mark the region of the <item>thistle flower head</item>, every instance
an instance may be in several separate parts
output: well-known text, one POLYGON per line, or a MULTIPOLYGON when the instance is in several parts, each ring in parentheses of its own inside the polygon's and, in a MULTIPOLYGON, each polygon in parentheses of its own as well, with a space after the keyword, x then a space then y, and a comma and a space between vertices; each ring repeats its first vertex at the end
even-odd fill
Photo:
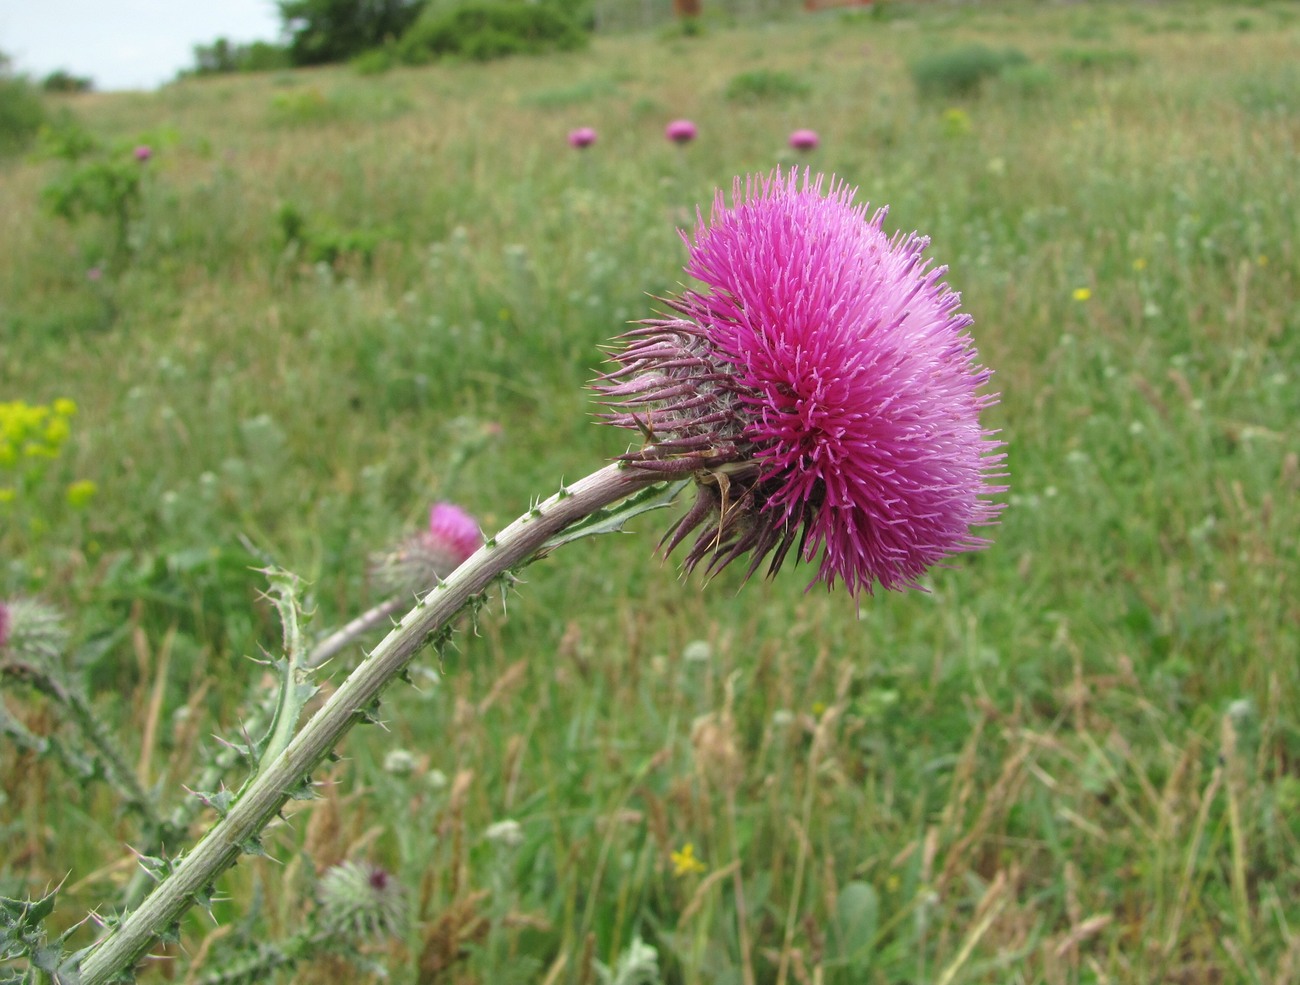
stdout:
POLYGON ((399 937, 405 933, 407 922, 407 903, 405 895, 397 880, 383 868, 367 863, 346 861, 330 868, 321 879, 319 890, 321 923, 325 928, 356 942, 385 937, 399 937))
POLYGON ((570 131, 568 135, 568 141, 571 147, 578 149, 584 149, 595 143, 597 136, 596 131, 590 127, 581 127, 570 131))
POLYGON ((427 528, 406 540, 393 551, 378 555, 372 561, 373 573, 385 590, 419 592, 428 590, 458 567, 483 544, 483 539, 477 523, 469 513, 452 503, 440 502, 432 506, 427 528))
POLYGON ((689 119, 677 119, 669 123, 665 130, 665 137, 672 142, 681 144, 688 143, 696 138, 698 132, 696 125, 689 119))
POLYGON ((141 144, 135 147, 133 154, 135 160, 141 163, 145 163, 151 159, 153 155, 153 149, 148 145, 141 144))
POLYGON ((775 573, 797 542, 796 558, 818 564, 817 577, 831 587, 841 580, 851 594, 914 587, 927 568, 949 556, 986 545, 970 529, 995 521, 1001 506, 989 501, 1003 456, 978 417, 997 397, 980 393, 990 374, 980 366, 967 330, 973 321, 924 255, 929 241, 915 234, 888 236, 881 230, 885 210, 870 213, 841 182, 801 172, 779 172, 735 182, 731 206, 719 192, 708 222, 699 216, 685 271, 703 285, 666 302, 679 316, 645 322, 628 333, 615 369, 597 384, 609 405, 608 423, 643 431, 648 443, 624 458, 632 465, 671 474, 695 473, 697 502, 664 538, 668 551, 698 529, 686 567, 705 559, 710 572, 749 552, 751 575, 770 556, 769 573, 775 573))
POLYGON ((819 136, 816 131, 809 129, 797 129, 790 134, 788 140, 791 148, 801 151, 811 151, 819 145, 819 136))

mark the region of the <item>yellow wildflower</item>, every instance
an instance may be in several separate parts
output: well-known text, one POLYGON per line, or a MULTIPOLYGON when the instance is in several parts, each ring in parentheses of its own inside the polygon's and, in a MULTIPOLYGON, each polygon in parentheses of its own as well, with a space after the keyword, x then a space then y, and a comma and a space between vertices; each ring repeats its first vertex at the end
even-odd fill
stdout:
POLYGON ((91 480, 83 480, 71 482, 66 491, 66 501, 74 508, 84 508, 97 493, 97 484, 91 480))
POLYGON ((693 843, 688 842, 683 845, 682 850, 671 853, 671 858, 673 865, 674 875, 678 877, 693 873, 698 873, 706 871, 706 865, 695 856, 693 843))
POLYGON ((1089 300, 1091 296, 1091 290, 1086 287, 1078 287, 1073 292, 1073 297, 1075 300, 1080 302, 1089 300))

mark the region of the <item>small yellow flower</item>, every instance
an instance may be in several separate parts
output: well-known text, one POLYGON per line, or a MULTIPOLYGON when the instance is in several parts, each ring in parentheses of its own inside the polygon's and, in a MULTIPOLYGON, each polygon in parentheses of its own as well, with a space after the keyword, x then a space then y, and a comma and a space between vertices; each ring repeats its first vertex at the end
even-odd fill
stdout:
POLYGON ((1146 269, 1147 265, 1147 261, 1144 257, 1139 257, 1134 260, 1132 265, 1134 271, 1140 272, 1146 269))
POLYGON ((43 437, 47 445, 54 447, 60 446, 69 438, 70 428, 67 418, 62 416, 54 416, 45 425, 43 437))
POLYGON ((70 484, 66 491, 66 501, 74 508, 84 508, 97 493, 97 484, 90 480, 79 480, 70 484))
POLYGON ((0 487, 0 504, 8 504, 14 502, 17 496, 16 490, 11 487, 0 487))
POLYGON ((706 865, 695 856, 693 843, 688 842, 683 845, 682 850, 671 853, 674 875, 679 877, 693 873, 700 873, 706 871, 706 865))
POLYGON ((1091 296, 1091 290, 1086 287, 1080 287, 1073 290, 1073 299, 1081 302, 1089 300, 1091 296))
POLYGON ((68 398, 59 398, 54 401, 53 406, 55 413, 63 417, 71 417, 76 415, 77 411, 77 404, 72 400, 68 398))
POLYGON ((814 717, 819 717, 827 710, 827 705, 821 701, 816 701, 811 705, 811 710, 814 717))
POLYGON ((1269 265, 1269 259, 1267 255, 1262 254, 1257 257, 1257 264, 1262 267, 1269 265))

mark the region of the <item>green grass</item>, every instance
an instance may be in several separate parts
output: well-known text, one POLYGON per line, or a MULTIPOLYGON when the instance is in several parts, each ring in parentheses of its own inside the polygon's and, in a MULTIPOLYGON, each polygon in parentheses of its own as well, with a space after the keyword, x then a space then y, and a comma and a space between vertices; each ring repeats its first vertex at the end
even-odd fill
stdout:
MULTIPOLYGON (((0 166, 0 400, 77 401, 70 443, 0 525, 5 591, 34 591, 74 612, 78 640, 101 645, 85 670, 97 703, 173 804, 212 731, 232 737, 257 654, 279 641, 255 568, 268 557, 311 581, 319 632, 370 605, 366 557, 417 525, 432 498, 456 499, 493 529, 622 450, 627 436, 596 425, 589 391, 605 343, 684 280, 678 229, 736 175, 784 163, 789 130, 817 128, 823 144, 806 160, 892 207, 887 225, 930 234, 1003 397, 989 420, 1007 439, 1011 492, 991 549, 931 574, 928 592, 864 600, 804 590, 807 567, 743 588, 729 571, 706 586, 652 555, 664 517, 641 519, 632 535, 577 546, 542 563, 450 653, 438 682, 389 694, 387 726, 350 735, 321 802, 301 808, 268 839, 278 863, 243 863, 222 881, 221 930, 198 916, 184 926, 185 955, 213 959, 242 934, 287 934, 310 906, 312 868, 349 855, 386 864, 407 888, 421 920, 382 956, 399 982, 598 982, 588 960, 612 961, 637 933, 658 948, 664 983, 1288 982, 1300 966, 1299 421, 1294 59, 1300 24, 1286 3, 1258 3, 1243 32, 1236 6, 911 5, 883 18, 824 15, 710 30, 700 38, 600 37, 587 52, 360 76, 348 69, 187 81, 150 95, 80 95, 64 105, 107 143, 160 134, 128 258, 93 282, 85 272, 112 255, 112 228, 56 221, 38 204, 59 163, 23 158, 0 166), (918 99, 907 66, 928 51, 974 44, 1021 50, 1040 70, 950 104, 918 99), (275 216, 288 202, 311 228, 378 244, 318 265, 287 243, 275 216), (730 79, 753 69, 787 73, 811 87, 801 100, 738 105, 725 99, 730 79), (522 824, 524 843, 510 850, 484 840, 488 825, 509 817, 522 824), (683 149, 661 137, 670 118, 693 118, 701 136, 683 149), (98 485, 89 510, 71 509, 62 492, 76 478, 98 485), (670 856, 689 842, 707 870, 676 877, 670 856), (600 142, 579 155, 564 140, 580 124, 598 128, 600 142), (415 754, 412 776, 383 770, 391 748, 415 754)), ((2 750, 0 894, 63 883, 61 926, 116 898, 135 828, 102 786, 75 786, 50 761, 2 750)), ((37 732, 57 727, 49 707, 17 690, 3 700, 37 732)), ((325 963, 300 971, 298 981, 345 981, 325 963)))

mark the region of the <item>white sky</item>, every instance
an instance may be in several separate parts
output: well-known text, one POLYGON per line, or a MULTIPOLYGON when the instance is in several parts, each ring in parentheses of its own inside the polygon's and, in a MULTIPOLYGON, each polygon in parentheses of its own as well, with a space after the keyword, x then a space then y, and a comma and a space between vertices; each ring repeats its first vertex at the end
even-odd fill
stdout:
POLYGON ((174 78, 180 69, 194 67, 193 47, 225 36, 234 42, 277 41, 281 24, 275 0, 0 0, 0 50, 13 59, 15 69, 38 80, 58 68, 92 79, 97 90, 150 89, 174 78))

